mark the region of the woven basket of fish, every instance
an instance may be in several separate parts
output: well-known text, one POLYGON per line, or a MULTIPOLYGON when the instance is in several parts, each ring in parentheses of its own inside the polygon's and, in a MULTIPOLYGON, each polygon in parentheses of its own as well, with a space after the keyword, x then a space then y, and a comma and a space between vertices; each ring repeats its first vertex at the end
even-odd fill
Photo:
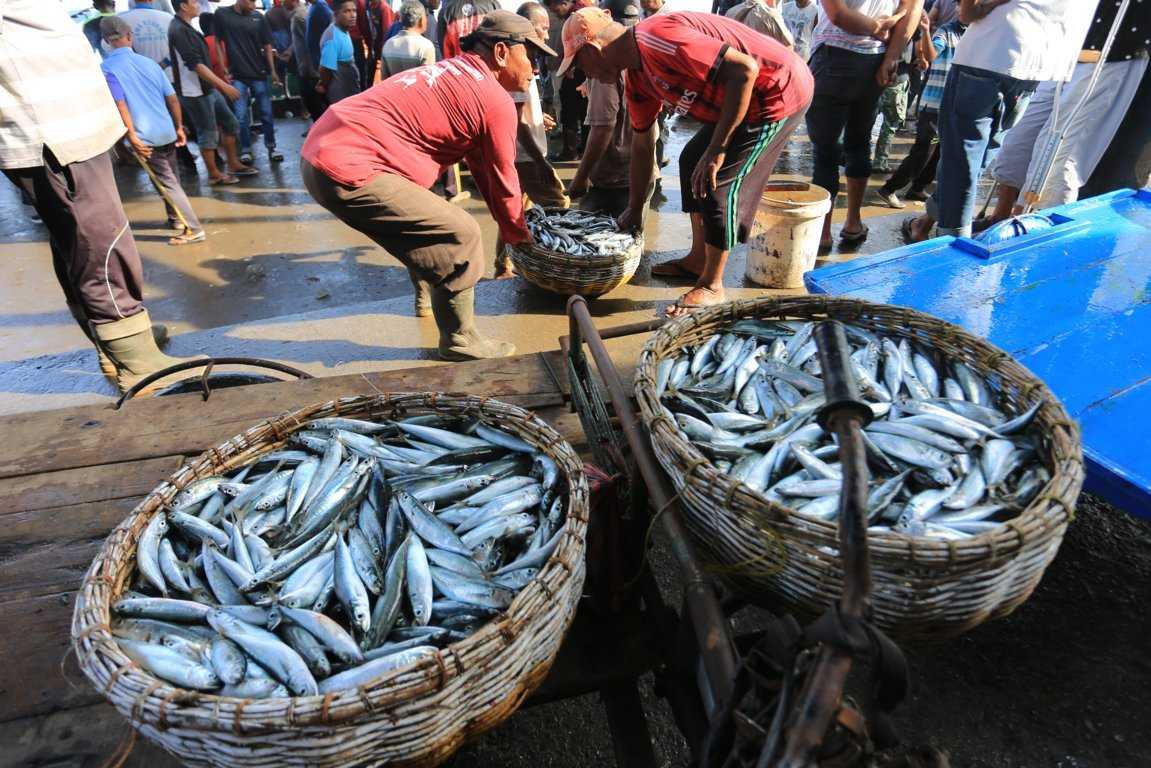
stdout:
POLYGON ((554 429, 520 408, 493 400, 451 394, 399 393, 341 399, 285 413, 205 452, 160 485, 112 532, 84 578, 73 616, 73 642, 83 672, 139 732, 188 764, 224 766, 436 765, 448 758, 464 741, 504 721, 545 678, 576 610, 583 584, 588 488, 579 457, 554 429))
POLYGON ((547 209, 536 207, 526 211, 525 215, 533 243, 511 248, 512 261, 518 273, 530 282, 544 289, 566 296, 579 294, 588 297, 603 295, 630 281, 638 268, 643 252, 643 236, 618 232, 614 218, 577 210, 547 209))
POLYGON ((835 442, 815 421, 824 399, 817 352, 811 335, 814 322, 829 318, 845 323, 855 378, 875 417, 864 433, 871 478, 868 508, 873 581, 873 621, 893 636, 912 641, 951 636, 1012 611, 1031 594, 1062 541, 1084 478, 1078 429, 1049 389, 1007 353, 951 324, 913 310, 846 299, 810 296, 739 301, 705 309, 668 323, 651 337, 640 356, 634 390, 657 457, 676 487, 689 530, 718 575, 747 598, 809 616, 820 613, 842 593, 842 567, 837 537, 840 473, 835 442))

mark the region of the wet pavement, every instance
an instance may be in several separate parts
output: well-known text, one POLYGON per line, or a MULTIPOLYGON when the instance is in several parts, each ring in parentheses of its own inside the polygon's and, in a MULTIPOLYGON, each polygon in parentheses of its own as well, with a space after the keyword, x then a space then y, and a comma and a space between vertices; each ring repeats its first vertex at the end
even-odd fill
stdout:
MULTIPOLYGON (((298 153, 305 122, 292 118, 276 124, 285 162, 271 167, 260 149, 256 156, 261 174, 232 187, 209 187, 202 166, 198 178, 184 171, 184 186, 210 237, 204 243, 178 248, 168 246, 163 206, 142 170, 134 165, 117 168, 120 190, 145 267, 145 300, 154 320, 167 324, 174 338, 168 351, 177 356, 244 356, 276 359, 319 375, 434 364, 435 323, 413 317, 410 284, 400 263, 366 238, 337 221, 312 201, 298 177, 298 153)), ((31 222, 13 186, 0 184, 0 253, 9 275, 0 288, 0 414, 109 400, 115 392, 97 371, 94 352, 68 314, 52 269, 44 228, 31 222)), ((684 253, 691 243, 687 216, 681 212, 676 159, 693 126, 673 123, 661 188, 647 222, 645 258, 633 282, 591 303, 602 327, 650 318, 686 290, 683 284, 650 278, 650 264, 684 253)), ((521 353, 552 349, 565 329, 564 299, 517 279, 503 281, 485 280, 478 288, 477 305, 483 330, 513 341, 521 353)), ((858 253, 876 253, 898 245, 899 215, 886 207, 867 207, 871 234, 858 253)), ((775 179, 809 180, 810 146, 801 128, 777 165, 775 179)), ((731 298, 776 293, 745 282, 746 246, 734 251, 725 277, 731 298)), ((477 217, 494 255, 496 227, 477 193, 463 206, 477 217)), ((897 138, 897 159, 910 147, 911 134, 897 138)), ((575 172, 574 162, 556 166, 566 182, 575 172)), ((827 260, 841 260, 855 254, 832 253, 827 260)), ((909 213, 923 207, 909 202, 909 213)))

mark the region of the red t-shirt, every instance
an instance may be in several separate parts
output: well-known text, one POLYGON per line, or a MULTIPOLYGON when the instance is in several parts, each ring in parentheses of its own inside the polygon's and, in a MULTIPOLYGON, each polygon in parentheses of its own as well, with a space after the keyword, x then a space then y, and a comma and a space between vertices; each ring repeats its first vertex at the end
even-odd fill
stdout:
POLYGON ((632 28, 641 59, 641 68, 626 71, 626 91, 633 128, 642 132, 651 127, 663 106, 704 123, 717 123, 723 103, 725 88, 717 79, 722 58, 730 46, 755 59, 760 68, 745 121, 754 124, 779 121, 806 108, 813 94, 813 78, 805 62, 784 45, 752 30, 739 21, 708 13, 677 12, 655 15, 641 21, 632 28))
POLYGON ((518 119, 515 103, 478 55, 467 54, 402 72, 361 93, 333 104, 310 130, 301 151, 302 157, 335 181, 351 187, 361 186, 380 173, 396 174, 429 189, 446 168, 465 159, 506 243, 517 244, 528 240, 518 176, 514 167, 518 119))

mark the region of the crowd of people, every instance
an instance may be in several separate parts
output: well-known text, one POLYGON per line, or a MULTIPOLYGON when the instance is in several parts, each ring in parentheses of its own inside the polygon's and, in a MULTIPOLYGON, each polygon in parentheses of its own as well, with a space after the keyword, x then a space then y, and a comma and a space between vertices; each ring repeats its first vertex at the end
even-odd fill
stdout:
MULTIPOLYGON (((513 274, 507 249, 531 244, 523 210, 530 205, 583 208, 616 216, 621 229, 641 229, 662 169, 669 120, 683 118, 699 126, 678 159, 682 210, 690 216, 692 241, 685 256, 653 266, 653 274, 692 284, 667 312, 674 316, 724 301, 724 269, 734 245, 747 240, 756 208, 780 153, 802 125, 812 148, 812 182, 837 196, 843 178, 847 210, 837 238, 852 247, 869 236, 862 214, 872 174, 891 174, 873 194, 891 208, 904 208, 903 199, 926 201, 926 214, 905 220, 902 233, 910 243, 938 234, 961 236, 1010 216, 1024 206, 1073 201, 1118 129, 1145 77, 1151 39, 1150 2, 1133 0, 1114 40, 1110 35, 1121 1, 1079 0, 716 0, 711 13, 675 11, 660 0, 545 0, 508 11, 490 0, 325 0, 237 0, 225 6, 206 0, 135 0, 133 9, 116 14, 113 0, 95 0, 95 16, 80 27, 45 0, 5 0, 0 53, 0 120, 0 166, 48 227, 56 271, 73 315, 100 352, 101 369, 123 389, 172 361, 158 348, 165 335, 144 310, 139 256, 116 187, 111 154, 144 168, 163 199, 175 247, 201 242, 207 235, 181 184, 180 171, 199 172, 187 143, 196 145, 210 185, 231 185, 261 172, 254 148, 258 133, 267 163, 281 163, 273 98, 296 95, 311 122, 298 160, 303 184, 319 205, 384 248, 409 268, 418 316, 434 316, 446 361, 512 355, 513 345, 481 334, 475 320, 475 287, 493 254, 473 216, 461 207, 460 164, 464 163, 500 229, 494 268, 499 277, 513 274), (999 187, 994 213, 974 222, 976 190, 985 168, 999 187), (916 134, 909 153, 896 167, 891 161, 892 141, 913 115, 916 134), (565 186, 553 163, 575 163, 574 178, 565 186)), ((831 212, 822 224, 821 249, 833 247, 831 212)))

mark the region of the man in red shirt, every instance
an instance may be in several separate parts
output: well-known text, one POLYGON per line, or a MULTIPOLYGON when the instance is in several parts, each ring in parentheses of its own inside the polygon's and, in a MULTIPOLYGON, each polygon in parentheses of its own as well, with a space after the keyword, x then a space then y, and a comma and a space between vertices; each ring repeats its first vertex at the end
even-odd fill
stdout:
POLYGON ((670 317, 724 301, 723 272, 730 251, 736 242, 745 242, 766 183, 787 139, 802 119, 813 94, 813 79, 804 61, 788 48, 734 20, 712 14, 686 12, 652 15, 629 29, 614 21, 606 11, 590 7, 575 12, 563 28, 564 57, 559 74, 576 65, 592 78, 611 84, 625 71, 625 92, 633 129, 629 208, 619 217, 620 228, 641 227, 644 196, 653 175, 657 116, 665 108, 703 123, 679 157, 683 210, 691 215, 693 239, 691 251, 681 259, 655 266, 652 274, 693 279, 696 285, 667 310, 670 317))
POLYGON ((496 358, 515 353, 512 344, 483 337, 474 325, 474 288, 486 267, 480 226, 470 215, 429 190, 446 167, 465 159, 506 243, 516 245, 531 239, 523 217, 521 193, 515 166, 518 113, 509 92, 526 90, 534 74, 527 44, 554 56, 528 20, 508 11, 492 11, 462 42, 465 52, 457 57, 397 74, 373 88, 332 105, 312 128, 301 151, 301 175, 312 197, 348 225, 370 237, 406 265, 417 288, 417 315, 422 315, 420 293, 430 286, 430 308, 440 330, 439 355, 446 360, 496 358))

